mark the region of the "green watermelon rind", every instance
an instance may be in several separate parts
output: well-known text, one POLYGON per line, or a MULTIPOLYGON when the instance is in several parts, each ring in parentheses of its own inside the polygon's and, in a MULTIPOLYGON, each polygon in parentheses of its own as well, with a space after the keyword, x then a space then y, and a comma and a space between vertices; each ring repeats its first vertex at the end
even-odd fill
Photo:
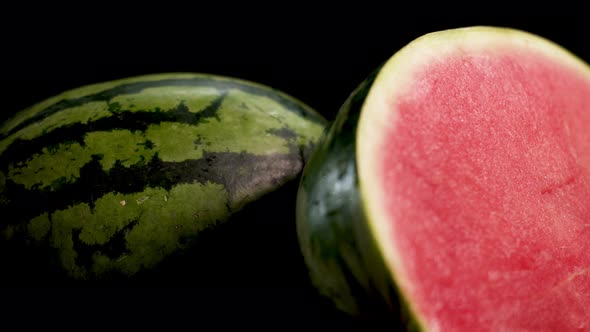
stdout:
POLYGON ((370 231, 360 197, 356 158, 356 139, 358 120, 366 97, 379 72, 379 68, 359 85, 342 106, 333 122, 313 152, 303 171, 299 186, 296 211, 297 231, 301 251, 309 271, 310 279, 321 295, 331 300, 338 309, 361 319, 374 322, 386 322, 411 331, 423 330, 404 298, 399 296, 399 292, 389 273, 373 236, 370 231))
POLYGON ((166 73, 133 77, 80 87, 40 102, 16 114, 0 127, 0 213, 11 216, 0 223, 0 240, 6 243, 16 239, 55 249, 66 273, 76 279, 99 278, 114 271, 129 276, 158 264, 165 256, 187 246, 177 242, 181 238, 194 237, 204 229, 212 228, 249 204, 272 192, 297 177, 327 122, 320 114, 301 101, 279 90, 252 81, 201 73, 166 73), (112 239, 116 236, 125 246, 125 253, 112 252, 112 239), (169 225, 153 222, 167 217, 176 214, 179 221, 169 225), (76 246, 85 248, 85 265, 81 267, 76 246), (153 230, 140 232, 138 227, 149 225, 153 230), (187 201, 189 197, 200 198, 196 205, 187 201), (176 137, 183 138, 186 144, 175 143, 176 137), (72 158, 62 163, 55 156, 72 158), (153 234, 170 237, 157 240, 153 234), (25 200, 16 199, 15 192, 22 196, 25 200), (183 208, 193 204, 192 210, 183 208), (113 220, 109 225, 101 221, 113 220))

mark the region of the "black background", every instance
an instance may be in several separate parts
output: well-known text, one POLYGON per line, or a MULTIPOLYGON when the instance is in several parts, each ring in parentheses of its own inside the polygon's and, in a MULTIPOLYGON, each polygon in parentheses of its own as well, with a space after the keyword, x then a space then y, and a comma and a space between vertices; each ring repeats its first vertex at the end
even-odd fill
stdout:
MULTIPOLYGON (((468 7, 453 15, 437 10, 425 15, 420 4, 414 9, 398 8, 395 3, 382 7, 321 9, 301 4, 277 3, 273 5, 238 8, 229 2, 213 6, 197 2, 190 6, 166 4, 143 4, 121 10, 122 4, 69 5, 62 8, 43 8, 36 4, 25 4, 5 10, 1 33, 2 99, 0 122, 27 106, 63 91, 83 85, 137 75, 168 72, 202 72, 236 77, 266 84, 297 97, 331 120, 351 91, 374 69, 401 47, 423 34, 442 29, 473 25, 491 25, 518 28, 544 36, 564 46, 586 61, 590 61, 589 22, 581 15, 571 14, 582 9, 570 8, 570 13, 559 14, 551 8, 539 15, 491 14, 485 4, 470 13, 468 7)), ((222 236, 212 237, 205 250, 206 264, 210 271, 200 281, 211 282, 194 287, 189 280, 195 275, 179 275, 158 284, 125 285, 112 288, 78 287, 39 289, 37 284, 24 288, 5 285, 3 302, 11 310, 2 312, 19 324, 32 324, 30 312, 43 316, 43 324, 85 328, 79 324, 147 328, 158 324, 167 329, 178 330, 183 326, 199 327, 206 320, 216 326, 241 326, 245 328, 268 326, 283 330, 294 325, 314 329, 320 321, 334 328, 362 328, 362 324, 336 312, 326 301, 318 297, 309 282, 296 242, 293 209, 295 184, 291 184, 275 198, 269 199, 246 211, 233 222, 234 228, 221 231, 222 236)))
POLYGON ((194 6, 140 6, 123 9, 104 7, 49 9, 35 7, 32 13, 24 10, 6 11, 1 32, 3 100, 0 120, 29 105, 68 89, 88 84, 136 75, 164 72, 203 72, 243 78, 275 87, 299 98, 331 119, 347 96, 371 71, 410 41, 426 33, 443 29, 474 25, 492 25, 524 29, 555 41, 585 60, 590 61, 589 22, 581 7, 570 7, 565 11, 556 5, 533 14, 518 14, 510 7, 484 5, 474 10, 462 8, 455 12, 444 8, 421 12, 428 5, 417 3, 416 8, 384 7, 319 8, 292 5, 233 8, 234 4, 206 5, 199 3, 194 6))

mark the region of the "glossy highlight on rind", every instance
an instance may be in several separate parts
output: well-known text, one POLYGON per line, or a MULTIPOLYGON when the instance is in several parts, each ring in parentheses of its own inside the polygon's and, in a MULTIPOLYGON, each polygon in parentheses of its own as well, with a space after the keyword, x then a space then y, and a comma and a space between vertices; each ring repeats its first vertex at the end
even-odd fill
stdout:
POLYGON ((213 228, 244 207, 297 178, 310 152, 321 135, 326 123, 322 116, 303 103, 281 92, 253 82, 211 75, 184 73, 172 73, 136 77, 79 88, 39 103, 17 114, 2 125, 3 138, 0 142, 0 214, 7 216, 0 223, 0 239, 9 249, 13 242, 17 248, 28 242, 55 252, 54 256, 64 273, 75 279, 98 279, 114 275, 133 276, 138 272, 155 266, 169 255, 191 245, 202 230, 213 228))

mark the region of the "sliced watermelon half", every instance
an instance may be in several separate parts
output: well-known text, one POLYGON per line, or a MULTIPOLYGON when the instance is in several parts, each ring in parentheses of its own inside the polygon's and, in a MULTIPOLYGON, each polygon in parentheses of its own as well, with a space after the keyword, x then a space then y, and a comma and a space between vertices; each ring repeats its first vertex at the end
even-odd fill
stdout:
POLYGON ((396 53, 352 93, 306 167, 300 185, 297 206, 298 237, 312 280, 322 294, 332 299, 341 310, 364 317, 389 317, 411 330, 438 331, 590 331, 590 68, 583 60, 550 40, 521 30, 497 27, 479 26, 432 32, 411 42, 396 53))

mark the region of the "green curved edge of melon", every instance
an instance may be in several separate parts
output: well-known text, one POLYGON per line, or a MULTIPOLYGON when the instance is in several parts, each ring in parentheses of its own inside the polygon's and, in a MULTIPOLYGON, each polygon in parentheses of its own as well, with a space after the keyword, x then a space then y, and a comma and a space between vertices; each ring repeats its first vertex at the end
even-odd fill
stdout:
POLYGON ((312 154, 302 173, 297 198, 296 218, 297 222, 297 233, 302 253, 309 271, 310 279, 321 295, 332 300, 335 306, 342 311, 363 320, 383 322, 411 331, 419 331, 423 329, 410 311, 406 300, 400 297, 395 284, 385 265, 383 256, 379 253, 375 238, 371 235, 359 190, 355 152, 356 148, 356 130, 363 103, 380 68, 364 81, 349 97, 339 111, 335 120, 312 154))
POLYGON ((32 117, 42 110, 63 100, 74 99, 102 92, 111 88, 125 84, 166 80, 187 79, 207 79, 213 81, 235 83, 267 91, 284 99, 289 100, 303 108, 309 115, 319 122, 326 122, 323 116, 314 109, 299 99, 282 91, 261 83, 235 77, 216 75, 217 74, 194 72, 166 72, 141 75, 117 79, 98 83, 88 84, 65 91, 38 102, 24 109, 17 112, 2 123, 0 123, 0 134, 6 133, 16 126, 20 123, 32 117))

